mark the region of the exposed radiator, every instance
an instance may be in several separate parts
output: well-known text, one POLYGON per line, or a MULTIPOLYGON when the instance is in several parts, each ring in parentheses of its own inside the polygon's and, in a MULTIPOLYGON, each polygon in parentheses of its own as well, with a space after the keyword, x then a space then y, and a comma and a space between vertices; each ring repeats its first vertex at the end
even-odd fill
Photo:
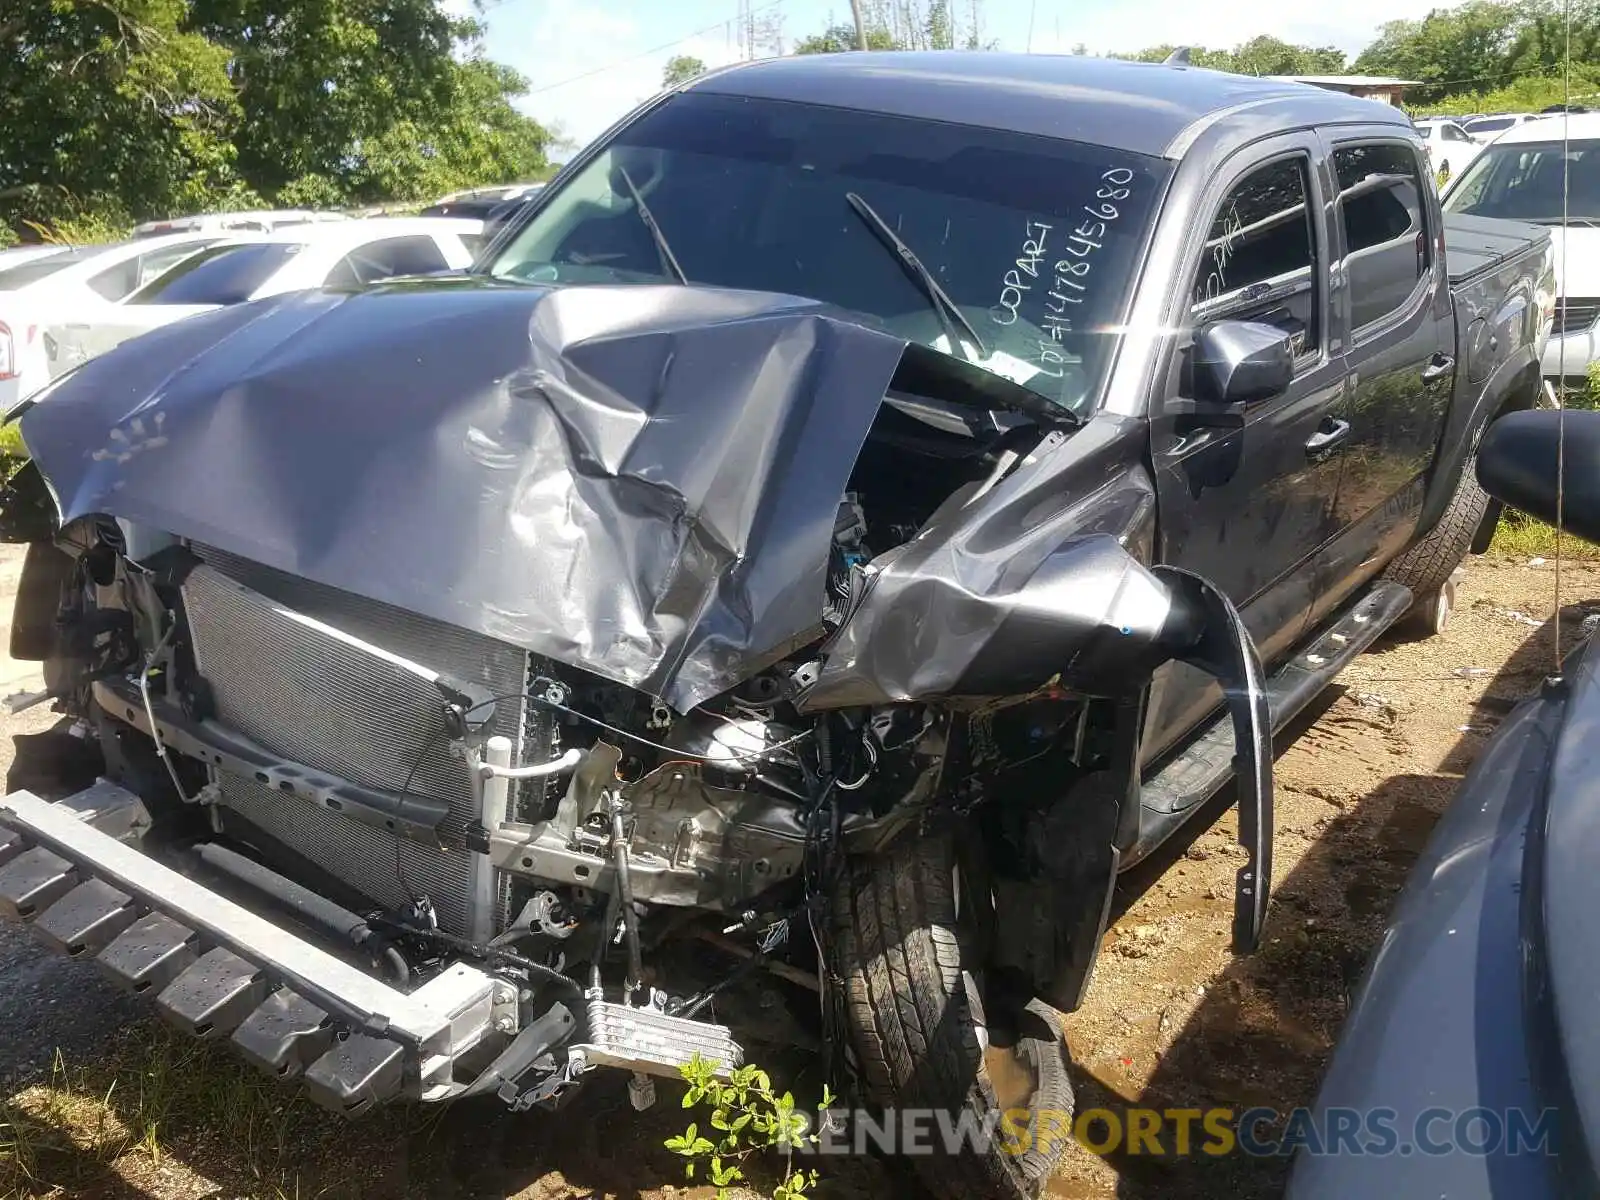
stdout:
MULTIPOLYGON (((424 676, 294 617, 296 612, 425 668, 500 696, 519 696, 526 690, 532 657, 519 648, 197 545, 193 549, 208 565, 192 570, 182 590, 198 668, 210 687, 218 720, 286 758, 366 786, 399 792, 415 764, 411 793, 446 801, 451 812, 440 831, 452 843, 443 850, 399 839, 400 872, 396 872, 397 836, 233 775, 220 775, 224 823, 229 809, 382 906, 405 904, 409 893, 428 895, 443 929, 467 936, 503 925, 507 886, 484 857, 460 844, 461 833, 477 816, 464 763, 450 756, 438 716, 442 695, 424 676)), ((513 698, 497 703, 487 731, 512 738, 519 759, 548 756, 552 733, 539 711, 513 698)))

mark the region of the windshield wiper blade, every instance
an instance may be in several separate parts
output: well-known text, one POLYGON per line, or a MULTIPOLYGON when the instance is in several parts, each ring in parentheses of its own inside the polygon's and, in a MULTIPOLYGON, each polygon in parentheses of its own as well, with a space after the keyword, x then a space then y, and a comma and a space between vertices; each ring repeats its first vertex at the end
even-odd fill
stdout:
POLYGON ((865 199, 855 192, 847 192, 845 198, 855 212, 868 226, 884 246, 895 254, 905 272, 927 297, 953 350, 958 348, 963 333, 982 357, 987 355, 987 348, 977 332, 914 252, 870 205, 865 199))
POLYGON ((619 166, 615 170, 635 203, 637 213, 653 239, 664 270, 681 285, 689 282, 674 254, 668 241, 626 169, 619 166))

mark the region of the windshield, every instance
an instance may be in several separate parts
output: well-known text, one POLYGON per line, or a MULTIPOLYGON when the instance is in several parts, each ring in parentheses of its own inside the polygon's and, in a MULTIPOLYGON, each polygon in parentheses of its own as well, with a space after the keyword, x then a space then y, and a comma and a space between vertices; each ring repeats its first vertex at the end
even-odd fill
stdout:
POLYGON ((1471 122, 1465 127, 1470 134, 1478 134, 1495 132, 1507 129, 1517 122, 1514 117, 1483 119, 1471 122))
MULTIPOLYGON (((1563 220, 1563 146, 1560 141, 1495 144, 1483 152, 1450 191, 1443 204, 1446 212, 1555 224, 1563 220)), ((1575 221, 1600 221, 1600 140, 1573 140, 1566 146, 1566 212, 1575 221)))
POLYGON ((1171 171, 1166 162, 1107 147, 803 104, 690 94, 677 96, 627 127, 588 164, 561 181, 489 269, 501 279, 547 283, 672 282, 674 260, 690 283, 795 294, 848 309, 889 332, 972 360, 1060 405, 1080 411, 1092 406, 1103 383, 1158 194, 1171 171), (907 264, 874 217, 905 245, 926 272, 907 264), (956 313, 979 335, 982 350, 960 331, 956 313))
POLYGON ((189 257, 133 294, 128 300, 128 304, 192 305, 231 305, 245 302, 274 274, 303 248, 300 244, 280 243, 253 243, 213 246, 189 257))

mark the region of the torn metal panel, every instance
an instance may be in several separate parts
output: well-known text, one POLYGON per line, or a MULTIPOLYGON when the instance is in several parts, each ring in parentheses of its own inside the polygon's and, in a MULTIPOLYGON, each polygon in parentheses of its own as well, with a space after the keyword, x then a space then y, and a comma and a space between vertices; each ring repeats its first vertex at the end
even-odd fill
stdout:
POLYGON ((303 293, 223 310, 161 329, 89 363, 63 380, 23 417, 23 434, 67 519, 98 512, 208 543, 284 571, 485 634, 656 695, 685 711, 821 633, 820 611, 839 500, 905 342, 837 318, 825 307, 791 297, 700 288, 636 285, 552 290, 464 279, 393 285, 357 294, 303 293))
POLYGON ((1098 415, 1061 446, 1059 433, 1048 438, 1031 460, 978 502, 958 495, 909 542, 876 558, 865 571, 865 590, 843 625, 826 646, 821 676, 804 698, 805 708, 818 709, 952 696, 1000 696, 1026 693, 1058 678, 1064 685, 1104 694, 1137 691, 1167 654, 1171 608, 1166 589, 1124 544, 1145 553, 1153 511, 1153 488, 1142 461, 1143 435, 1128 419, 1098 415))

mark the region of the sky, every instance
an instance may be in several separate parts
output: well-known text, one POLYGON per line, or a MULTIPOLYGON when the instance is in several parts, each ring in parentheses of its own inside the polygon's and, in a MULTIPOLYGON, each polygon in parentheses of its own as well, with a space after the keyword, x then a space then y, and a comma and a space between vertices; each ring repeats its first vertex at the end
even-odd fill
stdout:
MULTIPOLYGON (((741 58, 734 27, 739 0, 485 0, 487 56, 515 67, 530 79, 531 89, 519 106, 576 145, 587 143, 659 88, 663 67, 673 55, 692 55, 715 67, 741 58)), ((1343 0, 1339 3, 1270 5, 1250 0, 980 0, 985 40, 997 39, 1002 50, 1067 53, 1080 42, 1096 53, 1129 51, 1163 43, 1228 48, 1260 33, 1297 43, 1336 46, 1353 55, 1373 39, 1383 21, 1424 16, 1440 0, 1343 0)), ((848 0, 749 0, 757 10, 780 18, 786 48, 805 36, 851 19, 848 0)), ((551 155, 559 161, 570 155, 570 145, 551 155)))

